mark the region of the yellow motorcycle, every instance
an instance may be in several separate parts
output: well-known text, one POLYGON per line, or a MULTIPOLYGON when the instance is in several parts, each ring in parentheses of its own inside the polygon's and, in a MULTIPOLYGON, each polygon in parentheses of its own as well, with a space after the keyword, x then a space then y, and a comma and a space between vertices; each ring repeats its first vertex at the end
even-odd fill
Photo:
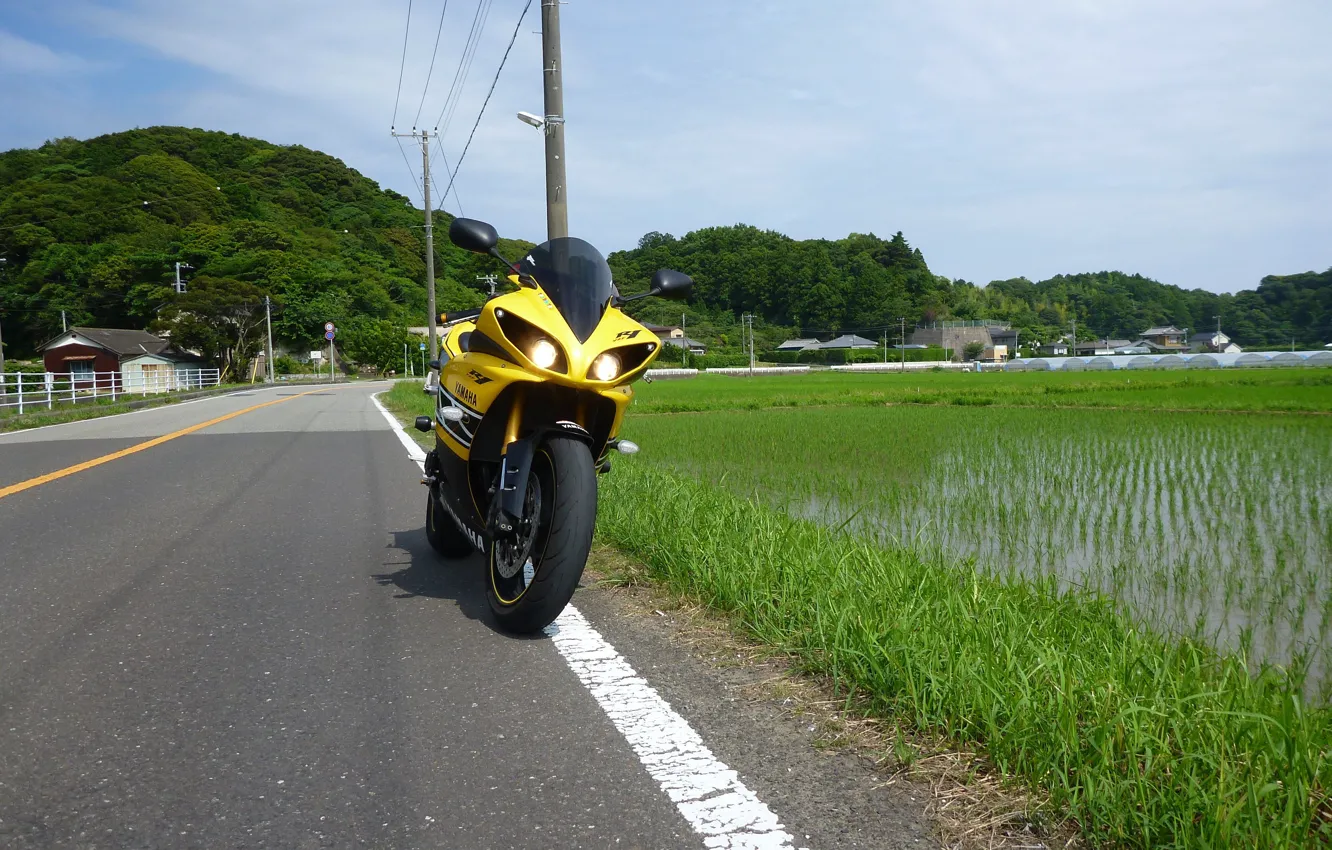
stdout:
POLYGON ((670 270, 657 271, 647 294, 621 299, 605 259, 591 244, 576 238, 556 238, 533 249, 517 265, 499 256, 496 229, 480 221, 457 218, 448 230, 452 243, 466 250, 491 255, 508 267, 516 291, 493 297, 481 308, 441 316, 445 329, 439 359, 430 364, 438 373, 435 417, 419 416, 414 425, 423 432, 434 431, 436 448, 426 456, 424 483, 429 487, 425 527, 430 545, 445 559, 458 559, 478 550, 487 561, 486 594, 501 627, 519 633, 537 632, 555 619, 572 597, 590 551, 597 506, 597 474, 609 471, 610 452, 637 452, 637 445, 618 437, 625 411, 633 395, 632 385, 658 356, 661 343, 654 334, 619 309, 627 302, 650 296, 679 299, 688 296, 693 284, 689 276, 670 270))

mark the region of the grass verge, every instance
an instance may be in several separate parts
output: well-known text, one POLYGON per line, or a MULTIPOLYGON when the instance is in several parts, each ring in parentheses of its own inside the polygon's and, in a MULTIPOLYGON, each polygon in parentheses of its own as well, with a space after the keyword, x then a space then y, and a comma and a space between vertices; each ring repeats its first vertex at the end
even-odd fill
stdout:
POLYGON ((1252 677, 1244 661, 1190 641, 1169 640, 1134 628, 1106 601, 1058 592, 1051 583, 999 583, 957 566, 878 546, 633 461, 621 461, 603 483, 597 534, 605 541, 643 561, 655 580, 732 616, 742 630, 801 659, 806 667, 867 695, 874 710, 965 747, 976 747, 1003 773, 1022 778, 1077 824, 1090 843, 1135 847, 1300 847, 1332 843, 1332 713, 1305 705, 1298 677, 1271 667, 1252 677))

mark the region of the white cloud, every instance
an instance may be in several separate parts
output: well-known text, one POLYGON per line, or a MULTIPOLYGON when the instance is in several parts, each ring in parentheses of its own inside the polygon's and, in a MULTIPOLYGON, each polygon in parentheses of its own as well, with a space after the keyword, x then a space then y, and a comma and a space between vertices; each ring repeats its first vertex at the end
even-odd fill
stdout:
POLYGON ((77 57, 55 51, 44 45, 29 41, 0 28, 0 73, 10 72, 24 74, 47 75, 61 74, 79 71, 86 67, 86 63, 77 57))
MULTIPOLYGON (((1168 4, 1138 0, 1032 0, 1019 4, 948 0, 926 4, 895 0, 768 0, 760 7, 695 0, 653 5, 607 0, 578 0, 563 7, 571 221, 575 230, 608 250, 629 246, 648 229, 676 231, 742 221, 808 238, 903 230, 938 272, 975 280, 1107 268, 1162 274, 1171 283, 1229 289, 1255 285, 1258 275, 1332 265, 1326 235, 1332 226, 1332 56, 1321 42, 1332 27, 1332 7, 1322 0, 1182 0, 1168 4)), ((89 33, 204 71, 202 83, 168 87, 134 98, 99 98, 87 108, 21 116, 20 126, 61 122, 39 137, 117 129, 109 116, 125 100, 123 125, 180 122, 317 147, 410 196, 420 153, 409 148, 409 167, 388 135, 401 55, 405 1, 122 0, 84 8, 77 18, 89 33)), ((515 110, 542 111, 539 20, 534 3, 457 181, 466 212, 492 218, 504 233, 537 239, 544 229, 541 136, 512 118, 515 110)), ((522 6, 518 0, 496 2, 445 144, 451 162, 460 153, 522 6)), ((414 123, 440 8, 416 2, 397 122, 400 130, 414 123)), ((433 126, 456 70, 475 4, 451 3, 421 124, 433 126)), ((68 67, 77 60, 24 41, 27 67, 68 67)), ((0 103, 38 104, 48 91, 34 82, 24 97, 0 103)), ((62 104, 91 95, 50 89, 62 104)), ((0 65, 20 54, 0 48, 0 65)))

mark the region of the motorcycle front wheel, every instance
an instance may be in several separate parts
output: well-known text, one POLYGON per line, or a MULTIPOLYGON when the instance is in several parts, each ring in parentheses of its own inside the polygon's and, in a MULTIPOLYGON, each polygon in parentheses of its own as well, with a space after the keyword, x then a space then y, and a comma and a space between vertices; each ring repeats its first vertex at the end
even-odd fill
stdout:
POLYGON ((491 608, 503 629, 518 633, 536 633, 554 620, 571 599, 589 556, 597 509, 597 490, 594 464, 588 446, 576 440, 556 435, 541 445, 534 456, 517 537, 511 540, 492 543, 488 559, 487 595, 491 608))

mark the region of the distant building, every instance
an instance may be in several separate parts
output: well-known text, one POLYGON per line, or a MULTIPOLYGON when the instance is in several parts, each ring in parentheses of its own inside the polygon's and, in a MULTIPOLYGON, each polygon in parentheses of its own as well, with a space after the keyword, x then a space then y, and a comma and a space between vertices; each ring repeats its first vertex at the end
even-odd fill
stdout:
POLYGON ((879 348, 879 343, 853 334, 846 334, 817 346, 821 350, 869 349, 879 348))
POLYGON ((1231 341, 1230 337, 1219 331, 1195 334, 1189 338, 1189 350, 1201 353, 1205 352, 1212 353, 1242 353, 1242 348, 1231 341))
POLYGON ((1069 346, 1063 342, 1055 342, 1041 345, 1039 350, 1042 355, 1060 357, 1069 355, 1069 346))
POLYGON ((674 339, 683 339, 685 335, 684 329, 680 326, 665 326, 650 324, 644 324, 646 328, 663 340, 674 339))
POLYGON ((169 388, 174 385, 177 374, 211 367, 199 354, 179 349, 166 340, 143 331, 134 330, 73 327, 42 346, 44 368, 47 372, 70 375, 75 389, 94 389, 94 374, 97 388, 136 388, 146 386, 169 388))
POLYGON ((685 349, 693 354, 700 355, 706 354, 707 350, 705 344, 699 341, 685 337, 662 337, 663 344, 685 349))
POLYGON ((1009 325, 983 320, 951 320, 934 322, 918 327, 911 333, 909 343, 944 348, 952 360, 961 361, 964 349, 969 343, 979 343, 985 348, 992 348, 994 344, 992 332, 1009 330, 1009 325))
POLYGON ((819 340, 815 338, 801 338, 797 339, 789 339, 780 344, 775 351, 798 351, 816 349, 819 345, 819 340))
POLYGON ((1113 339, 1105 338, 1100 340, 1077 342, 1074 347, 1076 356, 1107 356, 1115 354, 1117 349, 1132 347, 1131 341, 1126 339, 1113 339))
POLYGON ((1186 349, 1185 331, 1172 325, 1152 327, 1139 334, 1139 342, 1146 343, 1151 350, 1177 352, 1186 349))

